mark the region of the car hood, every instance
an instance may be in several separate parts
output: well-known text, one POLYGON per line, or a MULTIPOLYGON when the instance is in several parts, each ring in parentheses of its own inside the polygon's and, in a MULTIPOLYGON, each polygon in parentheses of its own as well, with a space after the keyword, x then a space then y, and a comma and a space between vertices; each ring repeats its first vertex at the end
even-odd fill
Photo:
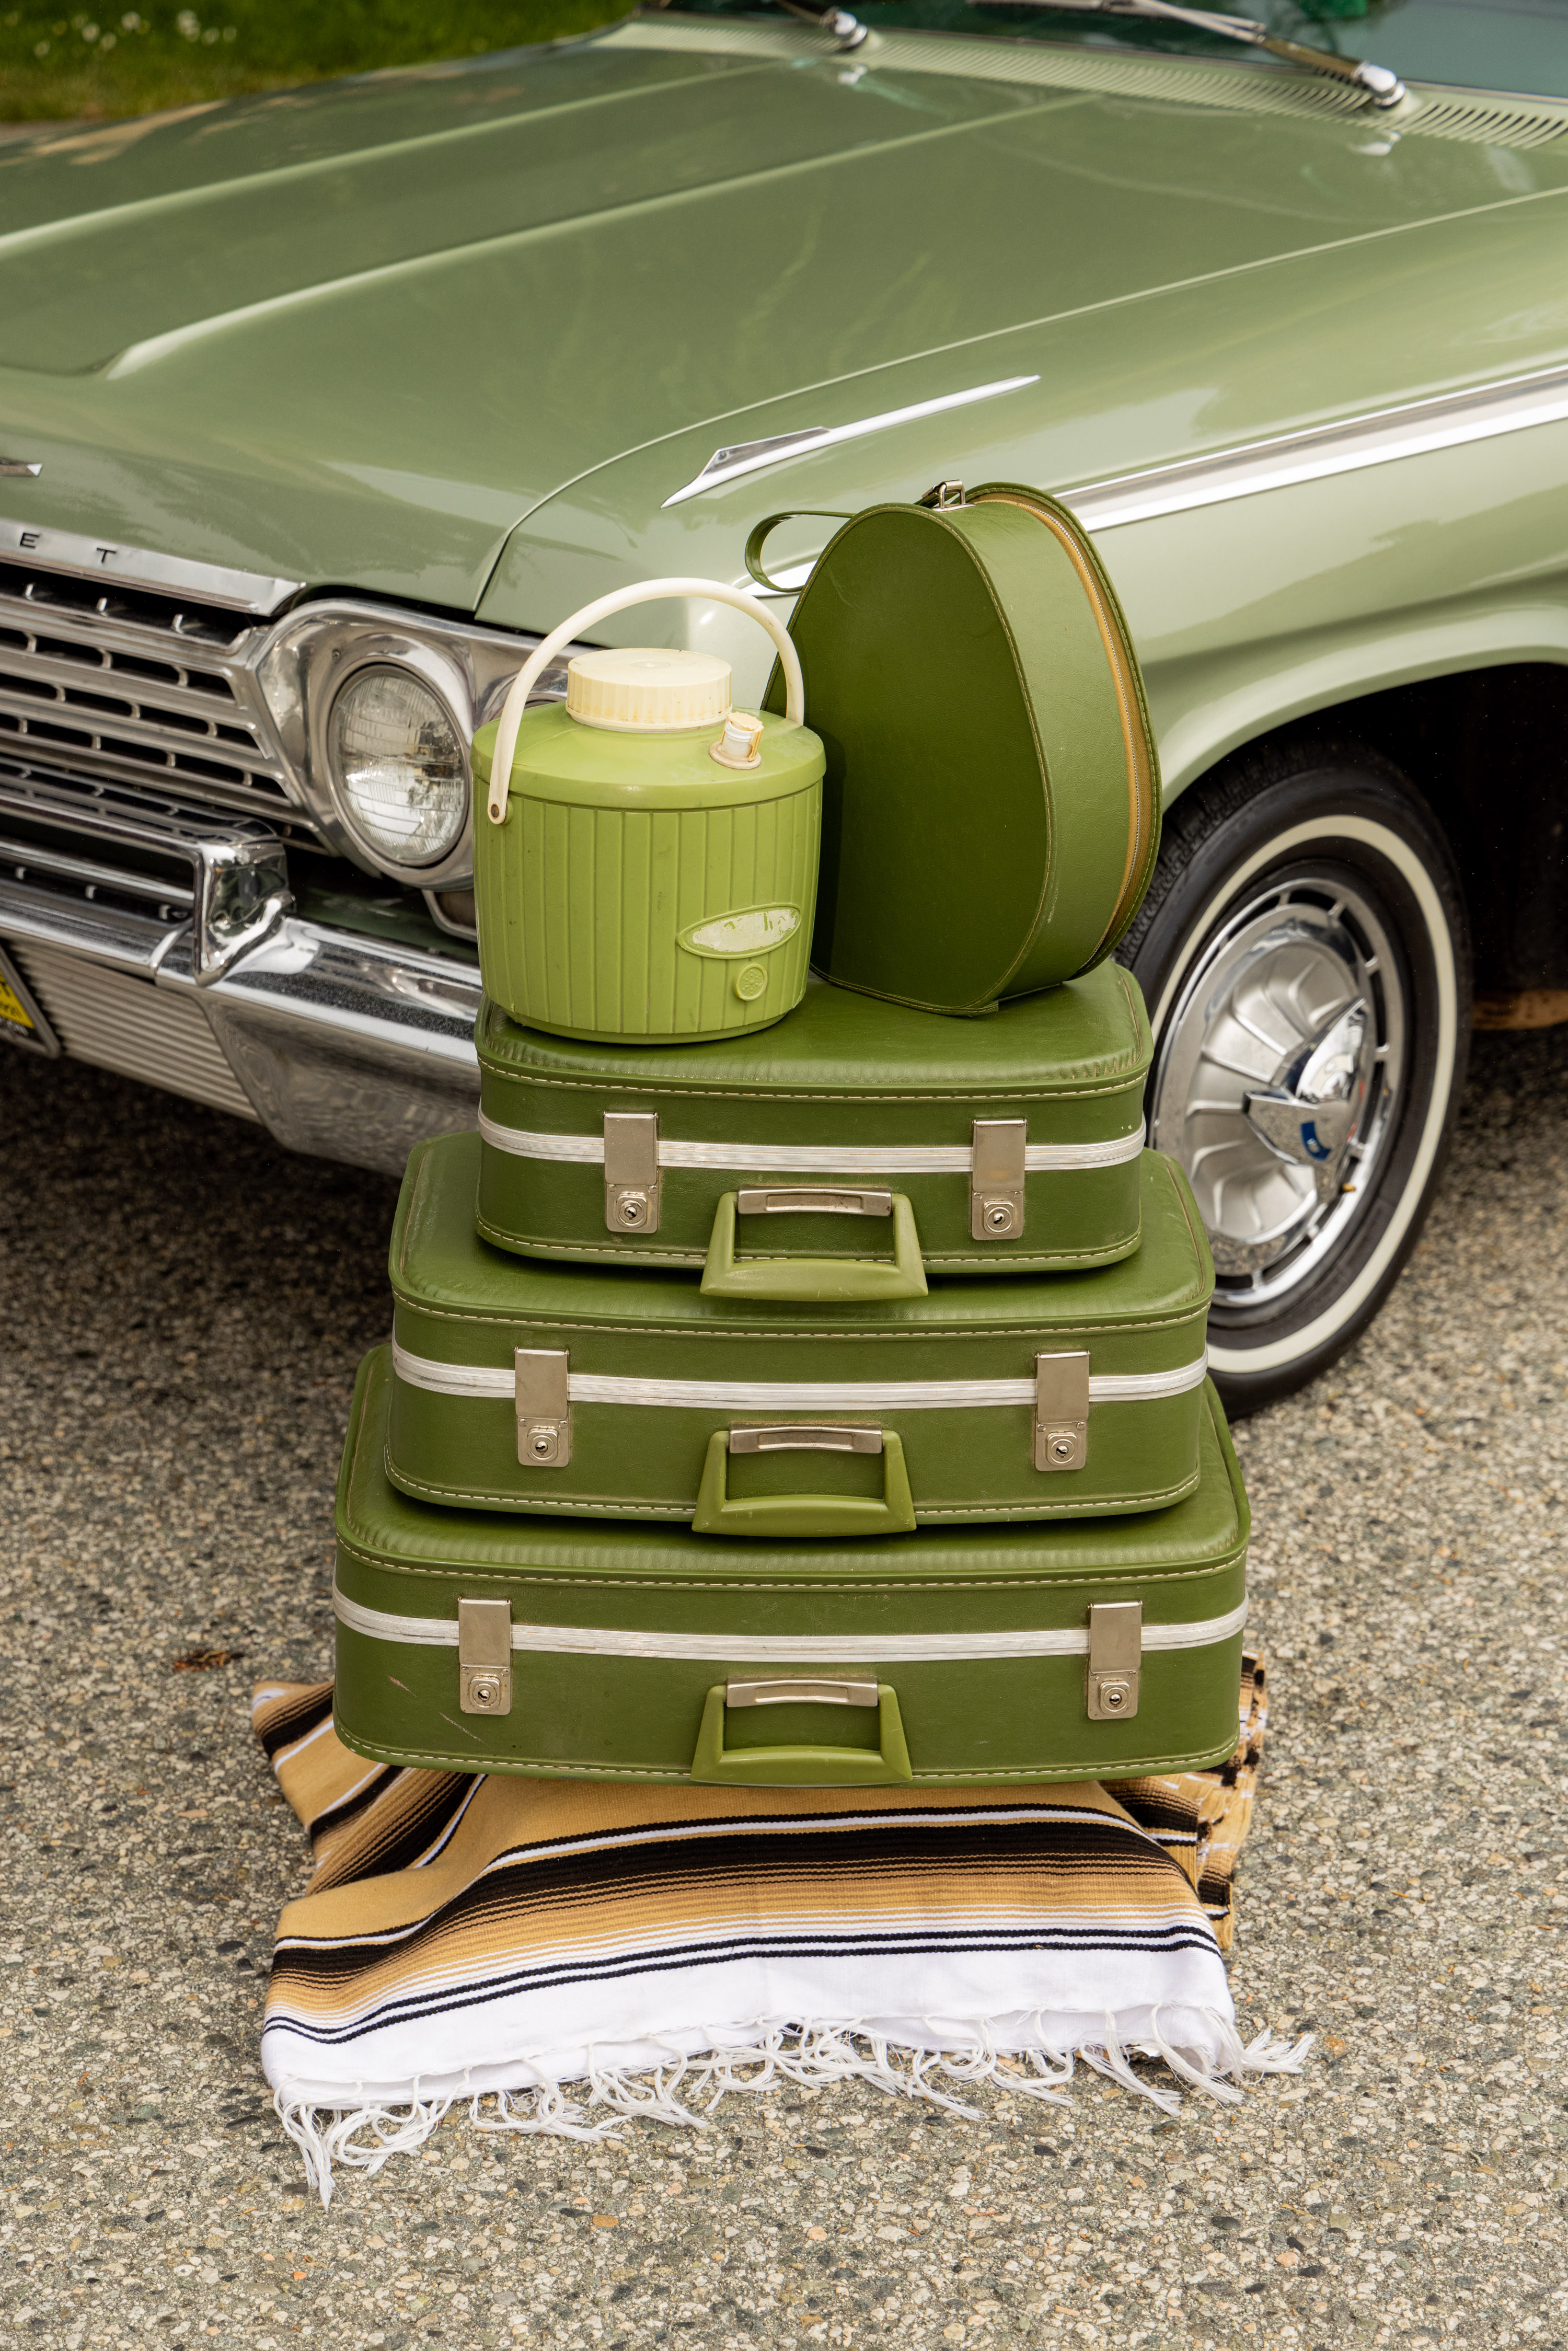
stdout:
MULTIPOLYGON (((1093 386, 1096 413, 1123 417, 1118 463, 1145 464, 1216 438, 1267 431, 1302 408, 1291 370, 1242 416, 1167 380, 1174 301, 1233 285, 1229 314, 1301 338, 1291 268, 1413 233, 1555 193, 1568 173, 1551 148, 1497 158, 1487 146, 1377 140, 1365 120, 1184 104, 1040 79, 1037 48, 904 35, 848 60, 785 28, 632 21, 589 40, 26 142, 0 152, 0 457, 43 465, 5 490, 8 515, 290 576, 473 608, 515 527, 541 507, 660 449, 655 507, 721 444, 857 420, 1025 375, 1078 411, 1086 387, 1067 381, 1073 323, 1113 314, 1148 326, 1120 340, 1124 381, 1093 386)), ((592 569, 595 498, 577 496, 577 542, 592 569)))

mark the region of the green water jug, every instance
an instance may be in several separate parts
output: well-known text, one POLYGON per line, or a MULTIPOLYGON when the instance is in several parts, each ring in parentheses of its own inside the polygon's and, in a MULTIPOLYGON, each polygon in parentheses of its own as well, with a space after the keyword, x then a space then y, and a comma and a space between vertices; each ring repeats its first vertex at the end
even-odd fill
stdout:
POLYGON ((608 595, 572 615, 540 643, 512 684, 498 720, 475 737, 472 768, 485 802, 475 830, 475 875, 481 967, 486 993, 520 1024, 573 1038, 668 1044, 713 1039, 772 1024, 794 1008, 805 990, 817 881, 825 751, 805 725, 800 664, 787 631, 764 603, 720 582, 664 578, 608 595), (725 603, 753 616, 773 639, 784 679, 784 715, 744 713, 730 706, 730 665, 712 655, 674 649, 601 650, 569 661, 567 701, 527 708, 535 682, 562 649, 611 613, 642 602, 680 597, 725 603))

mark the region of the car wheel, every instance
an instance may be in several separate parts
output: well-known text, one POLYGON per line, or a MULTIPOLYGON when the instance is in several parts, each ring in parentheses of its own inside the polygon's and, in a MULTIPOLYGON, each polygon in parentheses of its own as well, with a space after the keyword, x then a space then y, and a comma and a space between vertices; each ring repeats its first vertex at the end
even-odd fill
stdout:
POLYGON ((1381 757, 1350 747, 1280 744, 1242 757, 1179 799, 1167 817, 1159 865, 1147 899, 1118 953, 1143 985, 1156 1043, 1146 1102, 1150 1141, 1185 1166, 1211 1239, 1218 1280, 1208 1329, 1211 1369, 1229 1410, 1241 1413, 1292 1391, 1333 1361, 1378 1310, 1417 1237, 1443 1167, 1464 1076, 1472 1001, 1463 898, 1448 845, 1414 786, 1381 757))

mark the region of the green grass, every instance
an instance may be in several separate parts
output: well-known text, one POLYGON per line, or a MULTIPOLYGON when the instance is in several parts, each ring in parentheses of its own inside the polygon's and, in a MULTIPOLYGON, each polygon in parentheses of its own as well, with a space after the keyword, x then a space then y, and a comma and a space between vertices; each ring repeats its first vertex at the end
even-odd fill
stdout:
POLYGON ((274 89, 327 77, 476 54, 582 32, 625 13, 629 0, 210 0, 203 6, 178 7, 166 0, 128 10, 120 4, 64 15, 37 0, 0 0, 0 121, 132 115, 274 89))

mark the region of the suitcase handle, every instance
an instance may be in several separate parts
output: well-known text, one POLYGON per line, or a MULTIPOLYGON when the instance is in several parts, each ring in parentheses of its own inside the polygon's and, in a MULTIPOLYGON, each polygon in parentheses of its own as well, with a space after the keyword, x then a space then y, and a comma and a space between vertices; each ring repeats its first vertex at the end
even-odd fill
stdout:
MULTIPOLYGON (((891 1685, 878 1684, 879 1739, 876 1750, 807 1743, 727 1750, 724 1738, 727 1689, 724 1684, 709 1688, 689 1775, 694 1783, 749 1786, 839 1786, 909 1783, 913 1776, 895 1691, 891 1685)), ((821 1702, 806 1691, 802 1702, 821 1702)))
MULTIPOLYGON (((692 1527, 694 1532, 761 1538, 870 1537, 914 1532, 916 1524, 901 1440, 894 1432, 879 1432, 883 1465, 883 1499, 850 1495, 777 1494, 731 1500, 727 1494, 727 1461, 734 1437, 747 1437, 750 1432, 720 1429, 710 1437, 692 1527)), ((756 1447, 742 1442, 735 1450, 868 1450, 864 1444, 843 1441, 862 1437, 868 1432, 812 1426, 800 1427, 786 1444, 776 1428, 763 1432, 775 1441, 756 1447)))
POLYGON ((756 1186, 723 1194, 718 1201, 701 1285, 702 1294, 797 1303, 857 1304, 926 1296, 927 1284, 912 1205, 905 1195, 879 1188, 817 1186, 756 1186), (894 1249, 893 1260, 779 1257, 737 1264, 736 1258, 736 1221, 738 1214, 788 1212, 892 1216, 894 1249))

